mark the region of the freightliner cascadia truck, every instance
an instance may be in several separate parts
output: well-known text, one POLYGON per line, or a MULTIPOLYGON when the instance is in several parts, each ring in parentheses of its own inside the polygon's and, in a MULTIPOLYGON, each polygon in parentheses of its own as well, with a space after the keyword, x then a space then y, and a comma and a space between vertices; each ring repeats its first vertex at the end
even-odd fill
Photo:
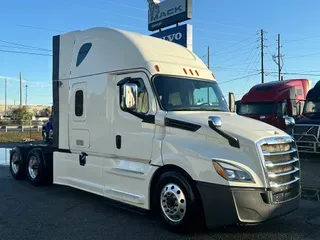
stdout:
POLYGON ((13 147, 10 156, 10 172, 15 179, 27 179, 33 185, 54 184, 63 185, 100 195, 122 204, 152 213, 170 230, 179 232, 203 226, 209 228, 237 224, 256 224, 288 213, 298 208, 301 194, 299 157, 293 137, 268 124, 230 112, 226 101, 213 74, 195 54, 182 46, 157 38, 116 29, 99 27, 53 36, 53 145, 24 145, 13 147))

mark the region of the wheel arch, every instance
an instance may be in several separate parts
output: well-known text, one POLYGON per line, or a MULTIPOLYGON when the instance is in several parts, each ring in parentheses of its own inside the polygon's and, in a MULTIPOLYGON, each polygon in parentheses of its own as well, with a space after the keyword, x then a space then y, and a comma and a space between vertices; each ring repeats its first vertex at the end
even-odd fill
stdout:
POLYGON ((153 207, 155 203, 154 194, 155 188, 160 176, 166 172, 170 171, 174 171, 178 172, 184 176, 190 184, 194 193, 199 201, 199 203, 201 206, 202 211, 203 211, 202 200, 195 181, 187 171, 180 167, 176 165, 172 164, 168 164, 160 167, 155 171, 151 179, 149 187, 149 202, 150 210, 153 211, 153 207))

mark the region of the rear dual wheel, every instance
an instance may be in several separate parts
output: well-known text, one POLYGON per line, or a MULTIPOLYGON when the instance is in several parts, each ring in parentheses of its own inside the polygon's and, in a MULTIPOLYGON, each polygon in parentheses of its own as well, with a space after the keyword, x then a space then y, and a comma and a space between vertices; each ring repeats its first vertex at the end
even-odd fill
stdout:
POLYGON ((188 180, 188 179, 179 172, 175 171, 170 171, 161 175, 156 186, 154 196, 154 209, 158 218, 163 225, 171 231, 182 233, 190 232, 201 228, 204 224, 203 213, 199 197, 196 190, 188 180))
POLYGON ((14 147, 11 151, 10 158, 10 164, 9 169, 11 174, 13 178, 17 180, 21 180, 25 178, 25 168, 22 154, 19 148, 18 147, 14 147))
POLYGON ((39 149, 35 148, 30 151, 27 157, 27 163, 26 165, 27 169, 26 173, 28 180, 32 185, 36 186, 43 185, 46 181, 45 168, 44 161, 41 149, 39 149))

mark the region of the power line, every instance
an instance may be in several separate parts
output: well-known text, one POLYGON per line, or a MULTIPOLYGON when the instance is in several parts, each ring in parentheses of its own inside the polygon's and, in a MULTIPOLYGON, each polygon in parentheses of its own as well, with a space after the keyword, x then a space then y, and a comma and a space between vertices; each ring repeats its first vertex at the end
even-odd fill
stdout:
POLYGON ((0 42, 1 42, 14 45, 26 47, 35 49, 40 50, 47 51, 51 51, 53 50, 37 47, 29 45, 22 44, 9 41, 4 40, 0 40, 0 42))
POLYGON ((225 81, 218 83, 221 84, 231 82, 243 79, 249 77, 258 75, 261 73, 254 73, 256 74, 252 74, 236 78, 225 81))
POLYGON ((4 50, 0 49, 0 52, 14 53, 19 54, 35 55, 44 56, 53 56, 50 54, 43 54, 39 53, 27 52, 16 51, 4 50))

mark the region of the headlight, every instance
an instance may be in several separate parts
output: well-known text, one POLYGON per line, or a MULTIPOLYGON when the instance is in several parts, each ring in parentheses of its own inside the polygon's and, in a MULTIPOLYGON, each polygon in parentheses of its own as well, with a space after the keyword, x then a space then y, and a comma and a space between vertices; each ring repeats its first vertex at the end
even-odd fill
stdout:
POLYGON ((221 162, 215 161, 213 161, 213 166, 214 164, 215 169, 220 176, 229 181, 235 181, 250 182, 254 182, 253 178, 250 173, 249 174, 246 170, 240 169, 240 168, 233 165, 221 162))

